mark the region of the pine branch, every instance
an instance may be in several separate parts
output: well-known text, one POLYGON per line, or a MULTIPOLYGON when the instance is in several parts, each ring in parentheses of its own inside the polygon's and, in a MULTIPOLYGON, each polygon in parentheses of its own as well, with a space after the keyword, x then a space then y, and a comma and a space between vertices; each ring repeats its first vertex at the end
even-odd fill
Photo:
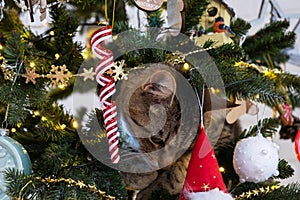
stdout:
POLYGON ((239 44, 240 42, 241 37, 245 36, 248 31, 251 27, 251 24, 240 18, 237 18, 235 21, 230 24, 230 27, 235 34, 236 34, 233 38, 233 39, 235 42, 235 44, 239 44))
POLYGON ((148 24, 150 27, 154 27, 161 28, 162 26, 165 22, 163 18, 162 19, 162 14, 163 10, 161 9, 158 10, 153 12, 147 12, 147 18, 148 24))
POLYGON ((249 56, 252 61, 259 62, 263 64, 267 64, 266 55, 270 55, 272 61, 278 64, 287 61, 287 57, 282 51, 283 49, 291 47, 294 45, 296 36, 294 32, 285 32, 289 25, 289 21, 277 21, 270 24, 266 25, 263 29, 259 30, 256 34, 247 38, 243 44, 243 47, 245 51, 249 56))
POLYGON ((208 3, 206 0, 186 0, 185 15, 185 22, 186 20, 185 28, 185 32, 187 32, 192 29, 198 24, 199 24, 200 19, 207 7, 208 3))
POLYGON ((16 32, 20 33, 24 32, 24 28, 22 23, 20 19, 19 20, 18 12, 14 9, 4 9, 4 16, 2 20, 1 19, 0 28, 0 32, 5 35, 3 36, 6 37, 13 31, 17 31, 16 32))
POLYGON ((282 124, 280 124, 280 120, 277 118, 266 118, 261 120, 260 120, 257 125, 251 126, 248 130, 244 130, 242 134, 239 136, 238 140, 252 136, 255 136, 258 132, 258 127, 262 127, 261 128, 260 130, 264 137, 270 137, 276 133, 277 132, 277 128, 282 124))
POLYGON ((294 94, 295 92, 299 94, 300 92, 300 77, 297 75, 292 74, 288 73, 278 73, 280 74, 276 74, 278 82, 279 82, 288 89, 288 90, 293 92, 294 94))
POLYGON ((273 178, 278 179, 278 178, 281 179, 286 179, 292 177, 294 174, 294 169, 290 166, 286 160, 282 159, 279 162, 278 167, 279 175, 273 178))
POLYGON ((238 18, 230 24, 230 27, 236 35, 236 36, 240 36, 239 37, 246 34, 251 27, 251 24, 240 18, 238 18))

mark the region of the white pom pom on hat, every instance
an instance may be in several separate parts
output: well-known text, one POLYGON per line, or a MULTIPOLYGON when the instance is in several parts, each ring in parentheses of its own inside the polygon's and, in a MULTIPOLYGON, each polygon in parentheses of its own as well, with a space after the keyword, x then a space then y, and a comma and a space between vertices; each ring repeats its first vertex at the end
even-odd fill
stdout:
POLYGON ((210 190, 206 192, 188 192, 184 194, 187 200, 233 200, 233 197, 229 194, 219 190, 220 189, 216 188, 211 190, 210 190))

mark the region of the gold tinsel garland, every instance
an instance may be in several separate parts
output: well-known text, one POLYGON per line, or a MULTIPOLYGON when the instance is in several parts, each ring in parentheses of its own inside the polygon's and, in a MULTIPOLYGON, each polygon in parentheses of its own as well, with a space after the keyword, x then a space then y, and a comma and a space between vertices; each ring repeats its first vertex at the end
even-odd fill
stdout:
POLYGON ((235 200, 250 199, 255 196, 259 196, 260 195, 269 193, 274 191, 280 188, 282 186, 278 185, 273 185, 271 186, 261 187, 257 189, 251 190, 250 190, 247 192, 243 192, 243 193, 239 195, 234 198, 235 200))
POLYGON ((265 76, 271 79, 276 79, 276 74, 278 74, 282 73, 282 71, 278 69, 275 68, 273 69, 268 68, 264 66, 260 66, 255 64, 245 63, 247 62, 239 61, 241 62, 236 62, 235 65, 236 67, 245 68, 251 68, 256 70, 260 73, 261 73, 265 76))
POLYGON ((99 189, 94 185, 86 184, 81 180, 77 180, 77 181, 70 178, 62 178, 56 179, 48 177, 46 178, 36 177, 36 181, 37 180, 43 183, 59 183, 64 182, 68 184, 68 186, 76 186, 80 188, 81 189, 85 188, 86 189, 91 192, 98 193, 100 197, 102 197, 109 200, 115 200, 116 198, 110 195, 107 195, 106 192, 102 191, 99 189))

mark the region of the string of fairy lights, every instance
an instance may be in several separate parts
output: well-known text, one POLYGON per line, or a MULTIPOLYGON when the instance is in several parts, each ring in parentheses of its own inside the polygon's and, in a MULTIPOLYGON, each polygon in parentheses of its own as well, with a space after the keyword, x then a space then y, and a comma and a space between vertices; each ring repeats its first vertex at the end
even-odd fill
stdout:
MULTIPOLYGON (((21 74, 18 73, 13 66, 8 65, 7 62, 3 56, 1 56, 2 63, 0 66, 5 80, 9 81, 13 81, 16 76, 25 78, 25 84, 36 84, 36 79, 48 79, 51 83, 53 87, 58 87, 62 89, 67 85, 71 78, 76 77, 81 77, 85 81, 95 79, 95 73, 93 68, 83 69, 83 73, 73 74, 68 70, 67 65, 58 66, 52 65, 48 74, 40 74, 36 73, 36 63, 31 61, 25 69, 25 73, 21 74)), ((55 179, 50 177, 46 178, 38 177, 35 179, 43 183, 54 184, 63 182, 68 184, 68 186, 75 186, 81 189, 86 189, 92 192, 99 194, 100 197, 107 199, 116 199, 116 198, 107 194, 99 189, 94 185, 87 184, 80 180, 74 180, 70 178, 61 178, 55 179)), ((166 63, 167 62, 174 65, 179 63, 182 67, 182 70, 187 71, 191 70, 191 66, 185 59, 185 57, 191 54, 209 50, 213 48, 213 47, 206 49, 201 49, 187 54, 183 54, 179 52, 175 52, 167 55, 166 63)), ((271 79, 275 79, 277 74, 282 73, 282 71, 276 68, 272 69, 263 66, 242 62, 236 62, 234 66, 241 68, 251 68, 257 70, 258 72, 271 79)), ((128 73, 125 69, 126 65, 125 60, 114 62, 114 68, 106 72, 116 80, 127 80, 128 73)), ((251 197, 271 192, 279 188, 280 188, 279 184, 274 186, 268 186, 242 193, 241 195, 235 197, 236 200, 245 199, 251 199, 251 197)), ((60 124, 55 127, 58 129, 63 130, 69 127, 76 129, 80 126, 77 120, 72 120, 70 124, 60 124)), ((40 111, 33 111, 32 117, 40 116, 42 121, 48 120, 47 117, 41 115, 40 111)), ((10 128, 12 133, 16 132, 18 128, 22 128, 22 124, 18 123, 16 127, 10 128)), ((226 173, 225 168, 221 166, 219 169, 221 173, 226 173)), ((59 53, 55 54, 56 61, 61 57, 59 53)), ((0 48, 4 48, 2 45, 0 48)))

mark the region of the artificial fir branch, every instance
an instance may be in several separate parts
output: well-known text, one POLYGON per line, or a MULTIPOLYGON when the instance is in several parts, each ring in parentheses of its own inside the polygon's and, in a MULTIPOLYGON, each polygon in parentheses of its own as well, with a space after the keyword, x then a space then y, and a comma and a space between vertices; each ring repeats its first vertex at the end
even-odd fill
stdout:
MULTIPOLYGON (((31 84, 25 85, 23 78, 18 77, 18 87, 10 92, 10 82, 3 79, 1 71, 0 85, 0 117, 4 114, 8 102, 12 104, 9 120, 17 131, 11 136, 21 142, 28 151, 33 162, 33 175, 25 175, 8 171, 7 177, 10 196, 36 199, 79 198, 100 199, 97 195, 82 186, 81 181, 86 185, 90 184, 120 199, 126 198, 126 192, 119 173, 94 160, 82 144, 92 144, 97 145, 105 137, 100 110, 88 116, 89 119, 83 132, 85 137, 80 139, 75 129, 70 125, 73 119, 62 107, 52 103, 63 96, 56 92, 45 90, 48 83, 44 80, 37 81, 36 85, 31 84), (50 176, 55 180, 65 180, 69 178, 80 182, 82 188, 73 185, 69 186, 67 181, 46 184, 40 181, 50 176), (43 178, 38 180, 38 176, 43 178)), ((224 45, 208 51, 212 59, 201 60, 199 66, 193 66, 191 71, 185 74, 196 88, 201 88, 205 82, 202 75, 192 70, 201 67, 211 76, 208 63, 213 60, 220 72, 228 96, 232 96, 236 99, 253 99, 271 106, 279 100, 283 100, 283 92, 275 88, 281 84, 291 93, 296 94, 295 99, 291 98, 295 102, 299 95, 299 82, 298 78, 285 73, 277 74, 275 79, 252 68, 241 68, 234 65, 241 60, 254 62, 258 59, 263 65, 273 60, 276 66, 287 58, 281 50, 290 46, 294 41, 294 33, 285 32, 288 26, 286 22, 272 23, 254 36, 248 38, 242 48, 237 45, 224 45)), ((77 10, 71 10, 62 4, 51 7, 51 16, 53 20, 50 29, 43 35, 36 36, 29 30, 25 29, 17 18, 17 14, 6 14, 0 26, 0 31, 4 33, 7 41, 3 56, 12 64, 23 62, 24 69, 34 62, 37 73, 47 74, 52 64, 59 65, 66 64, 71 72, 76 73, 83 60, 81 53, 82 49, 81 45, 73 41, 81 19, 85 20, 92 14, 91 10, 99 11, 100 15, 96 15, 95 20, 99 20, 103 15, 103 3, 92 0, 85 1, 79 0, 73 0, 68 2, 77 8, 77 10), (60 59, 54 58, 59 52, 60 59)), ((148 62, 165 62, 168 52, 160 49, 141 49, 144 45, 151 46, 152 41, 158 41, 153 46, 163 48, 166 43, 152 39, 157 37, 157 31, 145 36, 137 31, 128 37, 128 41, 119 41, 120 48, 125 49, 135 46, 139 51, 127 52, 121 58, 126 60, 126 64, 132 68, 148 62)), ((217 154, 220 165, 226 169, 223 175, 225 182, 229 188, 234 188, 238 183, 238 177, 235 173, 232 166, 232 156, 236 140, 218 147, 217 154)), ((206 8, 208 2, 188 0, 185 12, 187 24, 186 31, 194 28, 199 22, 200 17, 206 8)), ((266 194, 261 193, 256 199, 277 199, 282 197, 299 195, 299 185, 294 184, 266 194)), ((262 126, 262 132, 272 136, 280 123, 279 119, 264 119, 258 124, 262 126)), ((128 24, 123 23, 125 8, 122 1, 118 1, 117 17, 121 24, 115 23, 116 28, 114 32, 118 33, 129 29, 128 24)), ((233 194, 239 194, 264 187, 271 187, 277 183, 271 181, 260 184, 245 184, 241 190, 233 189, 233 194)), ((250 25, 239 19, 232 24, 232 29, 237 33, 236 44, 240 36, 246 33, 250 25)), ((292 170, 282 160, 279 164, 280 178, 289 177, 292 170)), ((249 131, 245 131, 241 137, 251 136, 257 132, 257 127, 251 127, 249 131)), ((113 1, 109 1, 109 17, 112 13, 112 6, 113 1)), ((184 54, 191 53, 193 49, 188 49, 184 54)), ((161 192, 160 197, 166 199, 161 192)), ((50 4, 55 0, 49 0, 50 4)), ((70 93, 65 92, 66 96, 70 93)))
POLYGON ((292 74, 285 72, 287 73, 277 74, 277 79, 279 83, 280 83, 288 89, 288 91, 292 91, 294 96, 300 93, 300 80, 299 76, 292 74))
POLYGON ((292 47, 295 42, 295 37, 296 37, 294 32, 286 32, 286 30, 289 25, 289 21, 277 21, 267 25, 259 31, 254 35, 246 38, 246 39, 242 46, 245 51, 248 55, 250 59, 254 62, 265 64, 267 63, 266 56, 270 56, 272 61, 278 64, 287 61, 287 57, 282 51, 282 49, 292 47))
POLYGON ((162 14, 163 10, 161 9, 158 10, 153 12, 148 12, 147 15, 147 20, 150 27, 154 27, 161 28, 162 26, 165 22, 162 16, 162 14))
POLYGON ((0 31, 4 36, 4 37, 8 36, 11 32, 11 31, 15 31, 20 33, 24 31, 24 28, 22 23, 20 19, 19 18, 17 11, 14 9, 6 9, 8 10, 4 10, 4 16, 0 24, 0 31))
POLYGON ((250 28, 251 28, 251 24, 240 18, 237 18, 237 19, 233 21, 230 25, 230 27, 235 34, 236 34, 234 38, 233 39, 237 45, 238 43, 239 45, 241 37, 244 37, 247 33, 250 28))
POLYGON ((243 133, 239 136, 239 140, 246 137, 255 136, 258 132, 260 130, 264 137, 270 137, 274 135, 277 131, 278 127, 282 124, 281 123, 280 119, 276 118, 265 118, 263 119, 258 121, 257 125, 252 126, 248 129, 243 131, 243 133))
POLYGON ((197 27, 195 26, 200 23, 199 22, 200 18, 205 10, 206 10, 208 3, 206 0, 186 0, 185 5, 186 5, 185 10, 185 22, 186 20, 185 28, 185 32, 187 32, 197 27))
POLYGON ((290 166, 286 160, 282 159, 280 159, 278 166, 279 175, 273 178, 278 179, 286 179, 292 177, 294 174, 294 169, 290 166))

